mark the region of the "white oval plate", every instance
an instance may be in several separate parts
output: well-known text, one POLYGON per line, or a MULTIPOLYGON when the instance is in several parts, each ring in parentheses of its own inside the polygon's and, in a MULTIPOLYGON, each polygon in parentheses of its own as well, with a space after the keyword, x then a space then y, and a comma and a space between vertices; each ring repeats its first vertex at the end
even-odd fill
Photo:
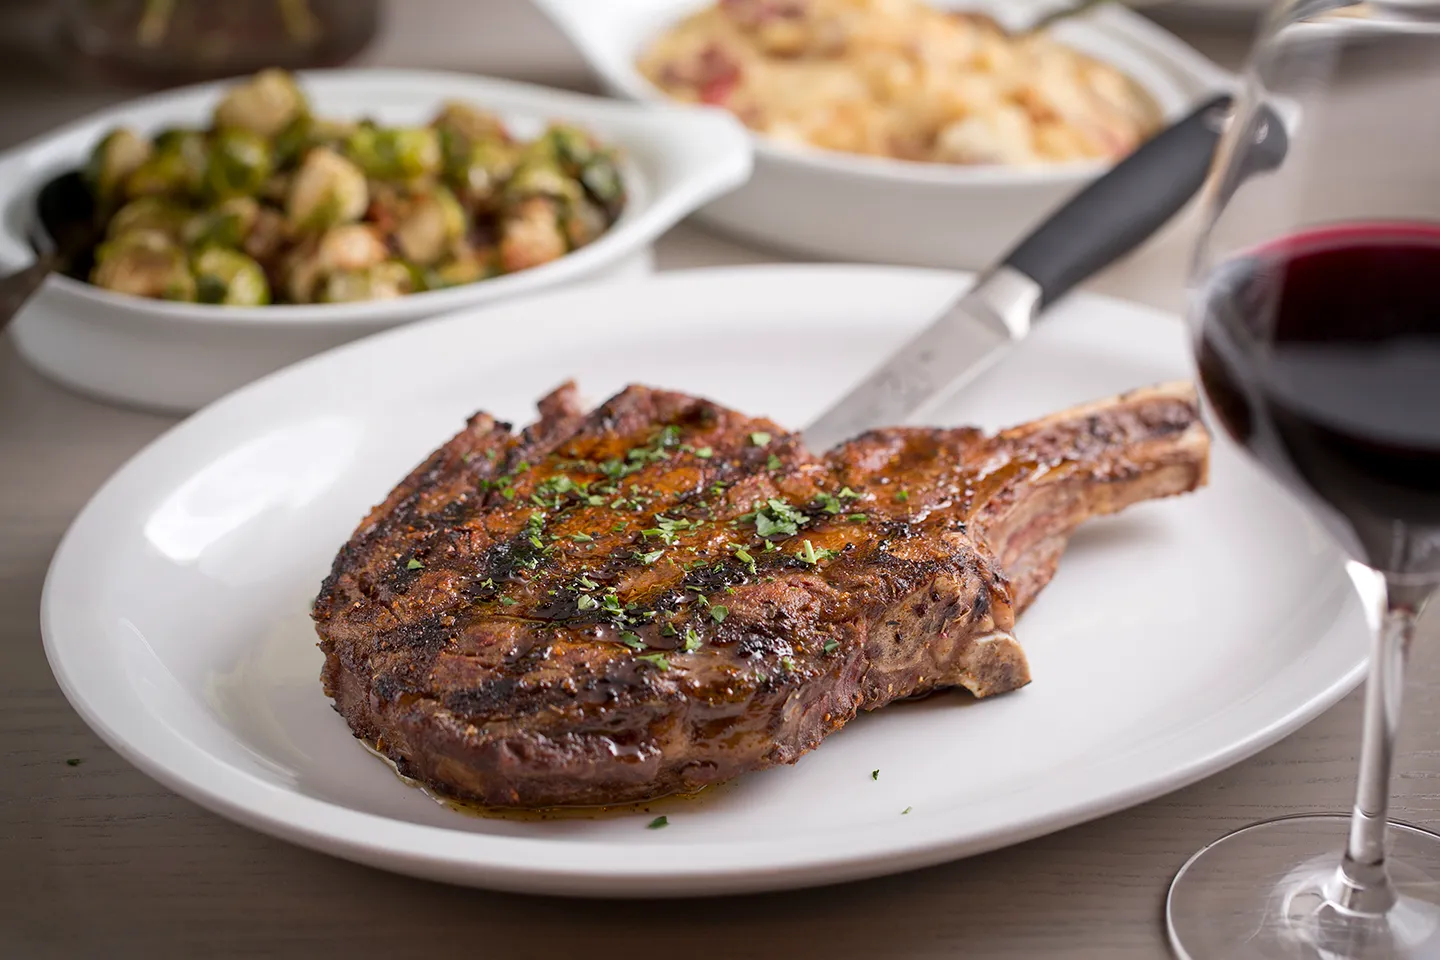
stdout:
MULTIPOLYGON (((230 395, 164 435, 118 472, 83 511, 57 551, 44 590, 42 620, 48 658, 68 698, 89 724, 126 759, 179 793, 245 825, 358 862, 440 880, 522 891, 618 897, 711 894, 801 886, 883 874, 982 852, 1110 813, 1196 780, 1270 744, 1334 703, 1362 676, 1365 626, 1335 550, 1290 500, 1223 442, 1216 451, 1211 488, 1191 497, 1142 506, 1079 534, 1053 583, 1019 625, 1036 680, 1026 689, 985 703, 949 694, 863 716, 796 765, 750 775, 706 800, 665 806, 669 828, 647 830, 648 812, 596 820, 494 821, 453 812, 406 785, 354 740, 323 694, 308 605, 337 550, 367 508, 479 407, 523 423, 539 395, 571 375, 597 401, 631 380, 679 388, 800 426, 954 295, 963 282, 952 274, 892 268, 792 266, 699 271, 561 292, 405 327, 305 361, 230 395)), ((1060 304, 1024 345, 965 394, 944 419, 997 427, 1142 384, 1188 375, 1186 337, 1177 319, 1120 302, 1082 294, 1060 304)))

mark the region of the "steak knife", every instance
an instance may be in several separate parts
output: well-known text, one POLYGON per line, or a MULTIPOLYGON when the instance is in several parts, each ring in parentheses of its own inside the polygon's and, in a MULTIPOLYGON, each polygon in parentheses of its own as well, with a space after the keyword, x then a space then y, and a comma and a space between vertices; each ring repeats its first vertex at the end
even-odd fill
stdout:
MULTIPOLYGON (((994 363, 1023 338, 1046 306, 1144 241, 1192 198, 1206 179, 1220 135, 1228 120, 1231 97, 1219 95, 1161 132, 1065 204, 995 265, 981 274, 971 289, 930 325, 802 431, 807 447, 820 452, 876 426, 901 424, 923 415, 994 363)), ((1276 123, 1269 132, 1275 141, 1284 141, 1283 127, 1276 123)))

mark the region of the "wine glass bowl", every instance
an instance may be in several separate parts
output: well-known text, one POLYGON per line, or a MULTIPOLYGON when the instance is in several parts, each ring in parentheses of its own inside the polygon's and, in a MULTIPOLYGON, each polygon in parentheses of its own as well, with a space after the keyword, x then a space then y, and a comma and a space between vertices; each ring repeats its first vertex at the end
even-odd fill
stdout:
POLYGON ((1166 903, 1169 934, 1177 955, 1198 960, 1260 958, 1440 958, 1440 835, 1387 820, 1388 786, 1398 724, 1404 663, 1417 619, 1440 579, 1440 97, 1440 0, 1286 0, 1276 5, 1254 49, 1240 102, 1220 147, 1207 193, 1206 225, 1195 254, 1190 314, 1208 416, 1299 499, 1351 556, 1350 573, 1374 607, 1375 636, 1369 676, 1356 802, 1350 815, 1290 817, 1245 827, 1202 849, 1178 872, 1166 903))

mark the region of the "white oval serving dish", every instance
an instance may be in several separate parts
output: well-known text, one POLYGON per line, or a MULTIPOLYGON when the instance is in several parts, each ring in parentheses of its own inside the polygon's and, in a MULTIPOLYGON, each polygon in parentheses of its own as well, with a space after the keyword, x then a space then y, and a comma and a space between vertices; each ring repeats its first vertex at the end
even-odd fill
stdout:
MULTIPOLYGON (((592 244, 545 265, 469 285, 390 300, 351 304, 290 305, 244 308, 158 301, 113 293, 67 277, 52 276, 13 321, 12 332, 19 351, 32 366, 65 385, 106 400, 173 411, 189 411, 282 366, 366 334, 439 313, 587 279, 647 268, 652 240, 697 208, 745 181, 751 170, 751 145, 743 126, 722 111, 621 103, 524 84, 444 72, 381 70, 345 70, 305 73, 299 77, 318 114, 343 118, 372 116, 384 122, 424 122, 446 99, 464 99, 496 111, 522 136, 536 135, 547 120, 574 121, 623 151, 630 202, 615 225, 592 244)), ((34 192, 52 176, 80 165, 101 136, 117 124, 148 132, 174 125, 204 126, 228 82, 195 86, 138 99, 62 127, 0 156, 0 271, 16 270, 34 261, 26 235, 34 192)))
MULTIPOLYGON (((699 216, 706 222, 740 238, 812 257, 968 269, 981 268, 996 260, 1071 195, 1107 169, 1105 162, 1030 168, 963 166, 910 162, 795 147, 754 134, 756 170, 746 186, 708 205, 699 216)), ((1231 85, 1231 76, 1172 35, 1128 10, 1110 6, 1056 26, 1056 39, 1120 68, 1150 92, 1169 120, 1183 116, 1198 99, 1231 85)), ((635 68, 636 56, 668 26, 712 0, 536 0, 586 57, 605 89, 615 95, 646 102, 667 102, 667 98, 635 68)), ((975 2, 933 0, 942 7, 975 9, 975 2)))

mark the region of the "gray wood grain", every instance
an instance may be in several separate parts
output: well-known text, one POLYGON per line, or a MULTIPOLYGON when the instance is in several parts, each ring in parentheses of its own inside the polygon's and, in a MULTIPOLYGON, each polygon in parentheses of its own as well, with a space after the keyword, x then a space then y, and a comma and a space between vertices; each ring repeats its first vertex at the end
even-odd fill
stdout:
MULTIPOLYGON (((66 392, 29 371, 0 337, 0 772, 0 958, 443 956, 628 958, 683 953, 709 957, 1144 958, 1165 956, 1161 908, 1168 878, 1201 844, 1251 820, 1295 812, 1344 809, 1349 803, 1360 717, 1355 695, 1273 748, 1206 781, 1125 813, 983 857, 885 879, 809 891, 704 902, 646 903, 565 901, 479 892, 406 879, 310 853, 230 824, 151 782, 102 745, 68 706, 50 675, 41 646, 37 614, 45 567, 67 524, 107 475, 174 421, 104 406, 66 392)), ((1396 792, 1396 816, 1430 826, 1440 817, 1440 710, 1427 692, 1440 678, 1439 630, 1433 616, 1416 651, 1396 792)), ((1178 302, 1188 229, 1183 223, 1091 286, 1173 307, 1178 302)), ((682 226, 658 250, 661 268, 768 260, 767 254, 682 226)), ((26 133, 84 111, 96 97, 52 91, 43 103, 8 86, 0 92, 0 121, 15 116, 26 133)), ((1234 35, 1195 35, 1214 51, 1233 57, 1244 41, 1234 35)), ((392 46, 386 55, 396 62, 425 62, 392 46)))

